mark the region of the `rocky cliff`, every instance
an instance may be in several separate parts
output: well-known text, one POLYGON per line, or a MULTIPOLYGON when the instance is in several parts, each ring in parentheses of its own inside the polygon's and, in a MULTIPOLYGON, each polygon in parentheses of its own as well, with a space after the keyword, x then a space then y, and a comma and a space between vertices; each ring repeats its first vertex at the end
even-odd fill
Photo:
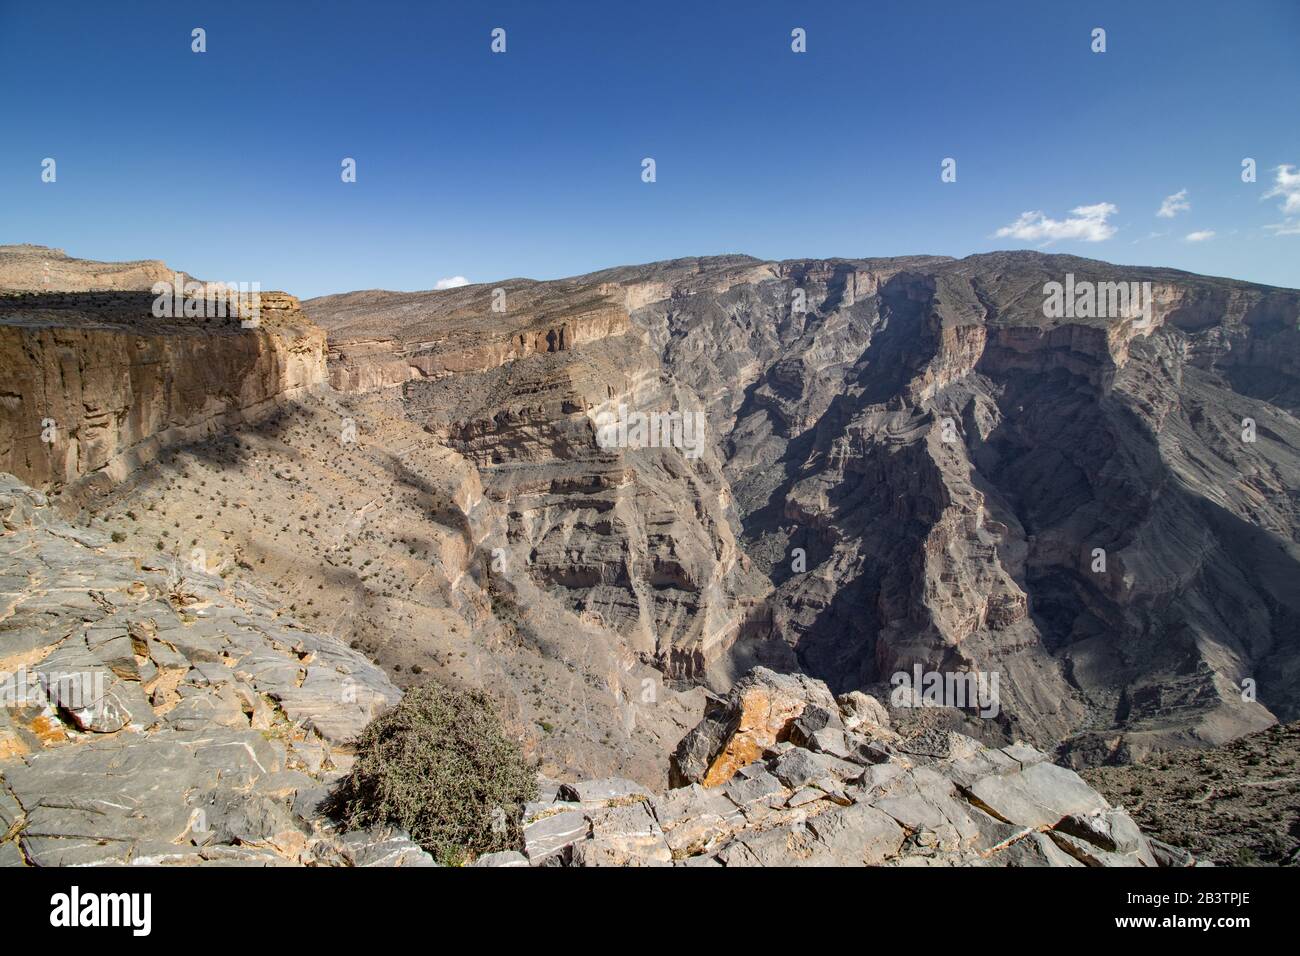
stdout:
POLYGON ((151 292, 0 293, 0 360, 7 372, 0 390, 0 467, 47 491, 78 483, 106 490, 158 455, 159 450, 219 433, 238 422, 259 420, 280 403, 324 383, 326 337, 301 314, 296 298, 277 292, 261 293, 258 326, 243 328, 241 316, 154 318, 151 292))
MULTIPOLYGON (((598 295, 628 311, 630 330, 543 354, 515 355, 495 373, 397 373, 405 412, 473 461, 511 517, 504 538, 525 551, 528 581, 615 630, 670 675, 705 680, 718 690, 755 661, 816 675, 840 692, 863 687, 886 695, 899 672, 997 675, 1000 701, 996 714, 967 724, 975 735, 1063 747, 1077 763, 1128 759, 1162 747, 1213 744, 1297 713, 1296 513, 1300 436, 1295 420, 1300 293, 1158 269, 1121 268, 1073 257, 1001 252, 987 256, 771 262, 733 256, 626 267, 553 283, 503 284, 519 315, 496 317, 488 286, 419 294, 361 293, 308 302, 307 311, 342 341, 384 333, 389 354, 427 348, 445 323, 461 328, 476 313, 489 343, 598 295), (708 450, 688 462, 675 449, 604 454, 580 419, 619 404, 638 410, 700 410, 707 416, 708 450), (1090 303, 1052 311, 1047 302, 1051 282, 1089 290, 1090 303), (609 502, 634 499, 636 520, 609 502)), ((487 349, 474 365, 494 366, 499 353, 487 349)))
MULTIPOLYGON (((38 492, 11 483, 4 671, 57 663, 88 621, 78 666, 111 690, 112 707, 65 706, 44 693, 5 713, 6 828, 35 842, 0 844, 32 861, 101 853, 38 796, 108 772, 128 749, 143 767, 175 758, 200 777, 181 805, 125 791, 168 827, 111 846, 112 859, 146 859, 165 842, 190 863, 229 852, 169 829, 195 795, 254 772, 241 764, 202 776, 219 755, 160 732, 206 725, 271 735, 253 691, 309 722, 333 722, 336 707, 308 691, 313 654, 399 689, 429 679, 487 691, 529 759, 572 788, 534 821, 559 818, 562 858, 580 863, 620 858, 600 837, 618 831, 679 859, 867 862, 860 839, 887 834, 872 862, 1098 861, 1097 849, 1148 863, 1160 853, 1131 834, 1128 819, 1044 755, 1076 765, 1141 761, 1156 750, 1212 745, 1295 716, 1300 703, 1298 545, 1300 292, 1164 271, 1020 252, 971 257, 767 262, 738 256, 659 262, 543 284, 521 280, 430 293, 354 293, 305 302, 265 292, 255 328, 235 315, 154 319, 149 293, 113 289, 151 278, 151 269, 68 266, 68 283, 106 283, 107 290, 0 294, 0 466, 59 498, 72 525, 57 524, 38 492), (754 664, 792 675, 800 689, 750 709, 754 664), (617 794, 575 784, 618 776, 652 795, 636 815, 617 794), (1048 307, 1052 283, 1097 290, 1090 306, 1048 307), (1121 283, 1142 290, 1143 309, 1097 310, 1121 283), (724 821, 704 842, 669 838, 674 822, 724 821), (205 718, 172 728, 167 716, 190 696, 205 718), (1064 812, 1032 823, 1018 817, 1020 799, 1064 812), (179 629, 209 643, 151 642, 152 628, 179 629), (204 667, 216 661, 246 685, 225 692, 204 667), (854 722, 862 699, 881 701, 871 733, 854 722), (831 716, 818 728, 792 722, 810 702, 831 716), (759 807, 734 799, 737 780, 757 780, 759 807), (274 621, 293 617, 313 639, 299 643, 274 621), (803 780, 782 762, 825 772, 803 780), (208 600, 221 626, 206 631, 208 600)), ((302 863, 349 852, 276 776, 253 824, 233 821, 214 843, 302 863)), ((247 741, 261 771, 300 770, 304 792, 346 763, 346 733, 297 727, 270 753, 247 741)), ((423 859, 398 837, 393 859, 423 859)), ((226 816, 233 797, 203 804, 226 816)))
POLYGON ((512 280, 495 287, 479 285, 429 293, 357 292, 311 300, 311 312, 325 322, 330 334, 329 374, 331 386, 344 391, 363 391, 395 385, 415 379, 441 379, 465 373, 484 372, 531 355, 571 350, 583 344, 629 332, 631 323, 617 291, 603 284, 563 286, 512 280))
POLYGON ((700 428, 697 448, 650 442, 633 447, 602 447, 597 431, 623 409, 703 414, 701 401, 665 371, 626 311, 626 292, 618 283, 574 281, 535 283, 513 280, 501 284, 418 294, 358 293, 310 301, 308 311, 330 330, 330 380, 337 388, 357 393, 399 384, 403 413, 477 467, 485 497, 482 549, 497 595, 523 615, 567 613, 606 633, 623 659, 649 661, 670 678, 700 679, 746 628, 750 607, 765 588, 735 545, 738 526, 715 444, 700 428))

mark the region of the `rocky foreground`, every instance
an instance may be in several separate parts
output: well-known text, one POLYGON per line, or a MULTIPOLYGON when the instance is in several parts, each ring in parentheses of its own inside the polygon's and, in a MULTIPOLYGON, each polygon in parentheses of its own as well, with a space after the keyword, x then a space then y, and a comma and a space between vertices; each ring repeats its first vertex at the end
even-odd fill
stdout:
POLYGON ((821 681, 757 668, 739 681, 725 700, 715 700, 705 720, 682 741, 674 757, 674 778, 686 784, 657 796, 625 779, 598 780, 558 787, 555 799, 527 807, 524 853, 493 854, 482 865, 657 866, 949 866, 1142 867, 1195 865, 1192 855, 1144 835, 1125 809, 1113 806, 1071 770, 1052 763, 1044 753, 1021 743, 995 749, 951 731, 904 737, 890 729, 887 711, 873 698, 856 691, 834 699, 821 681))
POLYGON ((109 551, 107 536, 71 527, 55 516, 44 495, 0 474, 0 832, 0 865, 358 864, 431 862, 425 853, 399 835, 363 831, 341 836, 317 808, 329 787, 351 764, 346 745, 378 710, 401 695, 380 669, 331 637, 310 632, 280 615, 257 591, 181 566, 172 558, 131 562, 109 551))

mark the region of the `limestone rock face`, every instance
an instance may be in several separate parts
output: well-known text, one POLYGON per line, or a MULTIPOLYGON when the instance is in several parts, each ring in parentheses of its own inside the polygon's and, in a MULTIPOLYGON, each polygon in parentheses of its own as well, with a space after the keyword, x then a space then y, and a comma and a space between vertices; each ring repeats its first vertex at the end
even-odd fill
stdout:
POLYGON ((998 707, 967 728, 983 737, 1064 745, 1077 765, 1132 758, 1166 746, 1206 746, 1300 714, 1300 657, 1288 637, 1300 612, 1291 582, 1300 566, 1293 498, 1300 479, 1300 429, 1294 417, 1300 368, 1300 292, 1028 251, 977 256, 769 262, 738 256, 673 260, 540 284, 517 280, 432 293, 357 293, 307 302, 307 311, 332 334, 331 377, 340 387, 369 389, 398 382, 407 412, 476 464, 506 520, 498 538, 525 555, 520 593, 536 587, 602 627, 672 676, 702 681, 720 693, 754 663, 816 675, 839 693, 861 689, 887 697, 890 679, 919 665, 926 673, 998 675, 998 707), (690 460, 673 449, 598 454, 591 425, 603 407, 699 409, 707 418, 708 449, 690 460), (1108 287, 1149 283, 1149 310, 1106 314, 1094 304, 1067 316, 1046 309, 1048 282, 1108 287), (584 335, 563 332, 565 322, 586 322, 584 335), (507 312, 493 312, 495 293, 504 292, 507 312), (598 320, 622 310, 629 322, 598 320))
POLYGON ((0 576, 6 613, 0 670, 0 845, 18 850, 16 862, 37 865, 199 865, 209 863, 252 865, 429 865, 433 861, 402 834, 365 831, 341 837, 319 807, 330 785, 350 767, 349 743, 372 716, 398 700, 401 693, 380 669, 332 637, 309 631, 271 605, 257 590, 181 566, 171 558, 126 563, 103 534, 69 526, 54 514, 44 495, 0 474, 0 576))
POLYGON ((329 330, 331 341, 329 371, 331 385, 343 391, 364 391, 419 379, 441 379, 461 373, 483 372, 531 355, 568 351, 586 343, 629 332, 631 324, 619 290, 611 285, 570 280, 553 283, 508 280, 495 287, 477 285, 423 293, 355 292, 309 300, 308 311, 329 330))
POLYGON ((330 333, 329 381, 337 388, 361 393, 398 385, 404 413, 478 467, 485 498, 482 548, 494 570, 494 586, 525 618, 571 614, 611 634, 622 656, 650 661, 670 678, 703 680, 745 628, 766 587, 741 558, 731 497, 699 397, 667 375, 628 315, 622 286, 604 282, 531 283, 513 279, 495 288, 480 285, 424 294, 356 293, 308 301, 306 308, 330 333), (630 411, 673 413, 681 441, 604 442, 601 435, 630 411))
POLYGON ((536 815, 526 852, 531 863, 749 865, 779 862, 1065 865, 1184 859, 1134 836, 1130 820, 1044 753, 1073 766, 1140 760, 1152 750, 1217 743, 1300 713, 1297 488, 1300 484, 1300 292, 1038 253, 774 262, 735 256, 673 260, 543 283, 520 280, 428 293, 357 292, 306 302, 265 292, 257 328, 229 316, 154 319, 148 286, 180 276, 158 263, 94 264, 32 247, 0 247, 0 463, 38 491, 4 486, 3 668, 37 675, 0 726, 0 859, 12 859, 21 821, 26 861, 222 859, 421 863, 401 834, 334 840, 311 814, 316 787, 346 763, 345 740, 365 714, 339 702, 344 672, 379 696, 429 677, 487 690, 528 756, 568 787, 536 815), (68 841, 86 821, 40 792, 73 794, 123 763, 161 767, 167 798, 125 787, 118 802, 160 824, 138 839, 130 809, 92 843, 68 841), (1148 314, 1049 316, 1044 291, 1065 281, 1151 283, 1148 314), (995 681, 991 700, 937 701, 893 683, 911 673, 995 681), (197 843, 182 825, 195 810, 207 816, 197 843), (59 524, 40 491, 74 521, 59 524))
POLYGON ((0 293, 0 362, 6 373, 0 401, 0 467, 47 491, 85 480, 107 489, 155 458, 161 449, 215 435, 238 423, 259 421, 282 403, 324 383, 325 335, 304 317, 295 298, 278 292, 261 293, 261 323, 255 328, 242 328, 240 316, 158 319, 151 314, 154 296, 147 292, 0 293))
MULTIPOLYGON (((739 632, 732 595, 740 571, 716 460, 689 460, 670 449, 605 453, 594 445, 591 409, 611 394, 590 375, 574 375, 568 359, 631 327, 617 296, 562 297, 495 330, 473 317, 421 340, 408 358, 426 371, 410 386, 447 387, 461 399, 504 383, 499 406, 448 403, 458 416, 408 415, 418 404, 381 387, 334 392, 326 380, 324 335, 285 293, 262 292, 256 328, 187 294, 178 318, 155 319, 152 282, 189 278, 182 273, 107 263, 70 265, 66 284, 44 282, 33 250, 0 249, 0 264, 37 291, 0 295, 0 462, 55 497, 64 513, 106 529, 127 554, 162 554, 265 586, 273 599, 375 659, 402 685, 434 679, 487 691, 526 753, 550 772, 619 773, 662 785, 667 747, 698 717, 701 692, 664 682, 670 667, 685 675, 739 632), (591 594, 566 542, 584 540, 588 517, 606 535, 589 548, 610 585, 591 594), (513 415, 517 452, 485 455, 484 434, 495 429, 513 415), (691 497, 725 537, 717 549, 710 530, 677 509, 691 497), (590 451, 587 462, 569 462, 569 442, 590 451), (638 470, 649 478, 635 487, 626 477, 638 470)), ((643 385, 640 372, 657 364, 648 351, 629 358, 623 345, 607 352, 619 388, 672 388, 662 375, 643 385)), ((294 695, 301 709, 311 709, 314 689, 306 683, 294 695)), ((108 731, 111 719, 101 714, 86 725, 108 731)), ((511 291, 512 307, 529 301, 511 291)))
POLYGON ((874 723, 859 723, 859 731, 835 731, 844 738, 848 760, 790 743, 790 725, 816 714, 815 722, 840 727, 872 708, 861 695, 837 705, 822 682, 757 669, 739 680, 729 698, 684 740, 677 758, 695 748, 688 740, 715 737, 715 726, 733 727, 730 754, 739 754, 738 743, 757 741, 753 726, 776 727, 787 714, 780 739, 759 749, 720 786, 691 782, 658 796, 609 792, 602 800, 576 802, 563 790, 555 801, 531 805, 524 820, 527 855, 532 865, 827 866, 942 866, 1143 867, 1196 865, 1192 855, 1147 838, 1124 809, 1110 804, 1070 769, 1053 764, 1043 752, 1021 744, 994 749, 958 733, 947 734, 942 756, 874 723), (871 747, 879 747, 884 759, 865 758, 871 747))
POLYGON ((932 257, 767 264, 708 259, 617 270, 596 277, 634 283, 643 271, 674 293, 657 299, 640 284, 632 319, 645 330, 667 370, 704 400, 742 526, 738 546, 775 587, 764 603, 769 622, 729 648, 733 669, 761 661, 824 678, 837 693, 862 688, 887 696, 891 676, 920 664, 926 672, 998 674, 1001 709, 973 732, 1066 746, 1077 763, 1136 757, 1153 748, 1211 744, 1297 714, 1300 665, 1290 633, 1300 607, 1287 579, 1300 569, 1293 496, 1300 479, 1300 432, 1296 420, 1300 293, 1155 269, 1128 269, 1073 257, 1000 252, 956 261, 932 257), (1069 276, 1079 283, 1151 282, 1151 317, 1048 318, 1043 286, 1069 276), (1240 692, 1246 678, 1272 689, 1251 699, 1240 692), (1249 423, 1269 437, 1243 441, 1249 423))
MULTIPOLYGON (((821 678, 835 693, 870 692, 892 709, 830 724, 800 713, 785 743, 838 760, 856 752, 849 735, 868 725, 903 732, 912 714, 892 693, 898 673, 997 679, 996 700, 945 708, 945 726, 995 744, 1024 739, 1080 765, 1135 759, 1160 748, 1214 743, 1295 715, 1300 698, 1295 511, 1300 293, 1244 283, 1039 254, 767 262, 740 256, 673 260, 549 282, 518 280, 429 293, 358 292, 307 302, 264 292, 262 326, 246 330, 230 319, 153 320, 142 288, 162 270, 71 261, 25 247, 0 251, 15 288, 49 269, 68 280, 0 298, 0 464, 51 493, 84 524, 103 517, 134 552, 208 550, 383 665, 399 685, 425 675, 489 690, 528 752, 557 778, 620 776, 662 787, 673 747, 699 719, 707 690, 723 696, 754 665, 821 678), (1049 317, 1043 289, 1070 276, 1081 283, 1150 282, 1150 315, 1049 317), (631 425, 637 415, 671 424, 652 438, 631 425)), ((677 770, 702 782, 727 746, 702 739, 677 770)), ((749 737, 741 733, 712 782, 733 772, 749 737)), ((116 642, 112 673, 128 678, 133 663, 116 642)), ((781 773, 797 780, 809 767, 794 757, 781 773)))

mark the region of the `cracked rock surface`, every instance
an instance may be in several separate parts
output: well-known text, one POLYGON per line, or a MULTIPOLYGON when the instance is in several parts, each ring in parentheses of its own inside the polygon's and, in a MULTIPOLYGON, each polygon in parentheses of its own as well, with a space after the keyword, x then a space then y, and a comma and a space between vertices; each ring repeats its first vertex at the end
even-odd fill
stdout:
POLYGON ((329 786, 351 764, 347 744, 374 713, 397 700, 400 693, 380 669, 333 638, 307 631, 247 586, 230 587, 219 577, 193 571, 169 558, 133 562, 107 550, 105 536, 65 525, 41 495, 4 474, 0 479, 0 809, 0 862, 16 865, 192 864, 289 865, 431 865, 431 858, 399 833, 365 831, 339 835, 318 808, 329 786))
POLYGON ((1112 805, 1072 770, 1052 763, 1045 753, 1023 744, 994 748, 950 731, 944 757, 909 755, 908 741, 885 722, 855 721, 868 707, 858 694, 834 701, 823 683, 757 668, 745 676, 678 748, 676 777, 686 784, 656 796, 625 780, 602 780, 561 788, 554 799, 530 805, 525 813, 525 855, 532 866, 948 866, 1143 867, 1196 865, 1191 855, 1147 838, 1122 807, 1112 805), (820 734, 833 723, 847 759, 819 748, 820 734), (801 723, 825 725, 795 745, 801 723), (754 753, 755 757, 736 767, 735 753, 754 753))

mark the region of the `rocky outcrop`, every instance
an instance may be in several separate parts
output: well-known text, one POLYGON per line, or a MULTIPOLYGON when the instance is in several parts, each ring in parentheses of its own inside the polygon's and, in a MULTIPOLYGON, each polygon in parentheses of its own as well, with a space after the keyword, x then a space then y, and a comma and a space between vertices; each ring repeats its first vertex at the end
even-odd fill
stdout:
POLYGON ((956 732, 907 737, 892 730, 880 704, 858 692, 835 700, 822 682, 759 669, 746 675, 679 747, 676 762, 684 776, 683 785, 658 796, 624 780, 603 780, 562 787, 552 799, 528 806, 525 813, 524 856, 532 866, 934 866, 1143 867, 1195 865, 1191 855, 1146 837, 1123 808, 1112 805, 1071 770, 1052 763, 1044 753, 1021 743, 992 749, 956 732), (714 762, 691 769, 693 756, 713 750, 714 762))
POLYGON ((392 668, 429 668, 454 681, 495 686, 533 753, 571 774, 616 773, 659 785, 667 751, 699 714, 698 682, 721 694, 756 662, 819 677, 836 691, 867 690, 886 698, 900 672, 997 679, 997 701, 953 703, 955 726, 990 744, 1024 738, 1079 765, 1134 759, 1163 747, 1212 744, 1293 715, 1300 699, 1300 661, 1289 638, 1300 615, 1290 582, 1300 558, 1293 500, 1298 478, 1296 292, 1159 270, 1122 269, 1088 260, 1023 253, 986 256, 772 262, 732 256, 630 266, 545 284, 520 280, 427 293, 358 292, 306 304, 331 337, 328 374, 318 332, 287 297, 266 293, 262 330, 210 319, 153 320, 127 292, 6 297, 0 339, 19 384, 0 390, 0 454, 13 470, 70 500, 113 485, 114 531, 180 553, 176 522, 193 522, 225 558, 258 561, 268 581, 392 668), (1081 283, 1150 282, 1150 315, 1048 315, 1044 288, 1069 276, 1081 283), (696 439, 604 441, 637 415, 704 416, 696 439), (234 500, 224 514, 208 505, 213 482, 234 500), (329 374, 339 391, 303 397, 329 374))
POLYGON ((676 786, 698 783, 708 786, 716 786, 729 780, 740 768, 748 765, 777 744, 788 740, 790 730, 811 704, 828 714, 837 707, 825 684, 800 675, 780 675, 759 667, 733 685, 727 699, 714 698, 707 704, 703 720, 680 742, 672 760, 671 782, 676 786))
POLYGON ((330 345, 328 367, 330 384, 339 391, 352 392, 387 387, 416 379, 441 379, 465 373, 483 372, 530 355, 568 351, 584 343, 627 333, 631 327, 626 312, 616 308, 598 308, 589 312, 558 317, 529 317, 521 322, 483 324, 472 337, 451 336, 448 340, 404 343, 393 340, 343 340, 330 345))
POLYGON ((71 527, 54 515, 44 495, 0 475, 0 569, 3 639, 0 643, 0 864, 62 865, 235 863, 242 865, 431 865, 430 858, 401 834, 364 831, 341 835, 320 809, 329 787, 350 765, 349 743, 370 717, 398 699, 400 692, 377 667, 331 637, 309 631, 271 605, 261 593, 166 559, 123 561, 101 533, 71 527))
POLYGON ((702 417, 687 441, 601 442, 601 430, 626 410, 650 410, 694 417, 701 409, 699 398, 662 373, 657 356, 631 326, 619 286, 610 282, 506 283, 495 289, 483 286, 408 295, 363 292, 307 302, 306 309, 331 331, 330 377, 335 387, 365 391, 399 383, 404 414, 477 466, 492 518, 484 522, 482 548, 497 592, 526 616, 557 617, 548 603, 612 634, 623 656, 651 661, 672 678, 701 679, 747 626, 746 601, 764 590, 736 550, 736 522, 719 459, 702 417), (397 335, 379 340, 367 336, 380 325, 397 335))
POLYGON ((0 361, 8 371, 0 392, 0 467, 47 491, 86 481, 103 491, 153 459, 165 448, 220 433, 234 424, 262 418, 281 404, 324 381, 324 334, 303 316, 294 297, 274 292, 260 294, 260 320, 255 327, 243 327, 240 315, 159 319, 151 314, 155 296, 146 292, 85 292, 0 295, 0 361))
POLYGON ((0 857, 149 859, 161 840, 190 862, 232 852, 260 861, 423 859, 399 836, 352 849, 278 784, 293 769, 311 784, 347 763, 331 677, 308 658, 337 661, 338 642, 286 624, 281 607, 383 664, 395 686, 430 678, 488 691, 527 755, 557 779, 582 780, 534 811, 533 862, 1121 862, 1182 859, 1173 850, 1134 839, 1128 819, 1043 754, 1074 766, 1140 760, 1165 748, 1214 744, 1298 713, 1296 488, 1300 480, 1300 292, 1030 252, 969 257, 768 262, 736 256, 637 265, 544 284, 521 280, 428 293, 348 293, 299 305, 289 295, 262 293, 262 324, 245 329, 234 315, 154 320, 148 294, 122 290, 154 272, 69 266, 66 281, 102 290, 0 295, 0 444, 0 464, 58 497, 78 527, 57 526, 29 492, 13 530, 6 624, 16 636, 14 667, 75 664, 110 689, 86 706, 46 679, 0 733, 0 767, 15 784, 0 797, 0 857), (91 800, 85 781, 136 763, 163 766, 185 799, 126 790, 114 801, 165 823, 135 837, 76 842, 82 819, 38 802, 41 786, 91 800), (1151 282, 1150 315, 1048 315, 1044 287, 1069 275, 1081 283, 1151 282), (173 735, 202 727, 252 749, 253 769, 173 735), (210 852, 171 823, 198 809, 227 820, 210 852), (893 685, 911 673, 949 687, 989 685, 991 696, 955 700, 893 685), (235 818, 230 793, 266 770, 253 823, 235 818), (261 727, 256 692, 312 734, 261 727), (238 581, 182 572, 184 567, 221 567, 238 581), (196 613, 177 579, 201 583, 196 613), (635 417, 677 426, 647 434, 635 417))

